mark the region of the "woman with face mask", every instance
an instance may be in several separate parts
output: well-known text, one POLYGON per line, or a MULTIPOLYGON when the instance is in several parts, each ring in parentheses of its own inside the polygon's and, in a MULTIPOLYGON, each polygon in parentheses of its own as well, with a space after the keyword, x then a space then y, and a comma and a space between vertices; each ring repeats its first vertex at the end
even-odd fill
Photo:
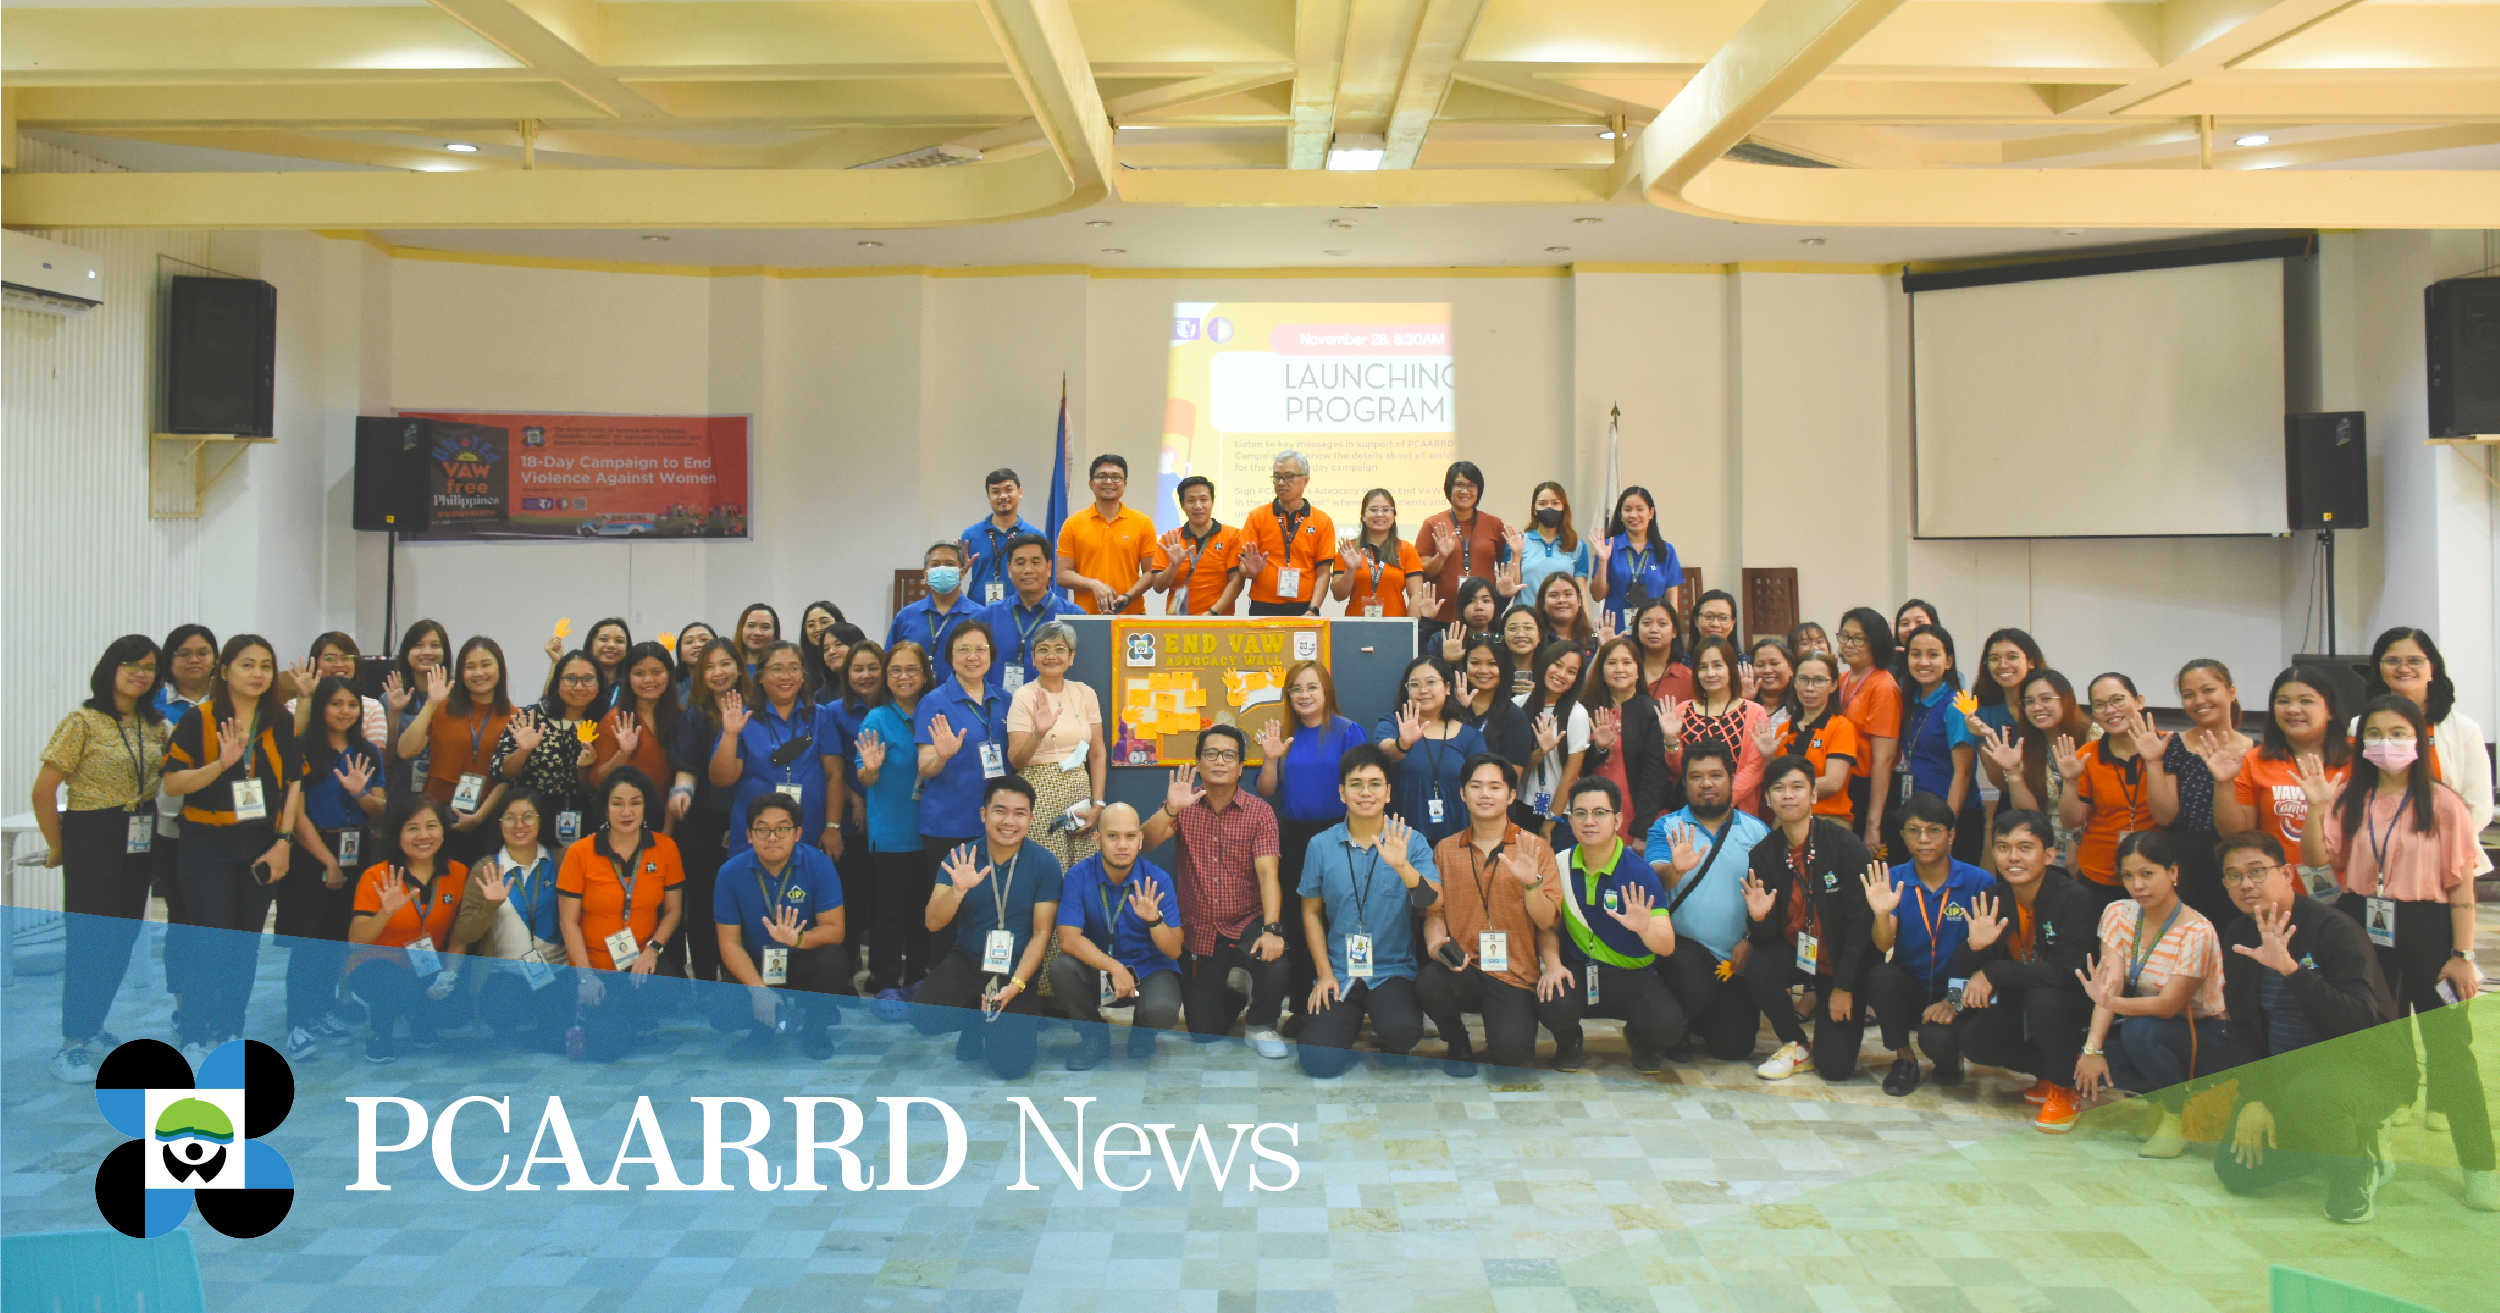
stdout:
POLYGON ((1633 486, 1623 489, 1606 529, 1607 541, 1595 544, 1596 560, 1591 582, 1593 596, 1605 603, 1605 610, 1619 629, 1625 626, 1625 617, 1636 614, 1650 601, 1671 601, 1684 576, 1675 548, 1657 533, 1654 498, 1644 487, 1633 486))
POLYGON ((2340 893, 2335 906, 2364 926, 2400 1013, 2417 1016, 2428 1062, 2428 1108, 2445 1114, 2466 1183, 2465 1203, 2482 1211, 2500 1211, 2500 1176, 2468 1011, 2462 1005, 2480 992, 2480 973, 2469 954, 2476 935, 2475 875, 2487 865, 2463 798, 2434 782, 2421 748, 2431 729, 2418 704, 2400 693, 2374 697, 2362 711, 2359 758, 2345 783, 2335 784, 2314 757, 2301 762, 2301 782, 2313 820, 2303 835, 2303 862, 2332 867, 2340 893))
POLYGON ((2365 697, 2389 694, 2405 697, 2421 710, 2428 729, 2421 751, 2435 781, 2455 791, 2467 805, 2469 817, 2477 828, 2488 828, 2494 817, 2494 796, 2490 756, 2482 727, 2457 706, 2455 689, 2442 654, 2425 631, 2407 626, 2385 630, 2375 641, 2367 673, 2365 697))
POLYGON ((1594 564, 1590 546, 1579 538, 1573 526, 1568 496, 1561 484, 1551 481, 1538 484, 1534 489, 1528 530, 1518 540, 1521 586, 1530 596, 1540 596, 1545 582, 1557 574, 1571 577, 1585 590, 1594 564))

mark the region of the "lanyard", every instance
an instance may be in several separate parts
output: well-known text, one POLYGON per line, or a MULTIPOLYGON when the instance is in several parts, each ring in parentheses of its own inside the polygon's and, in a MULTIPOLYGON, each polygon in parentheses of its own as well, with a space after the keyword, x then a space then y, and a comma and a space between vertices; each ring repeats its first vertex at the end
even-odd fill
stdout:
POLYGON ((2377 868, 2377 896, 2384 896, 2387 878, 2386 853, 2411 802, 2409 790, 2401 799, 2383 838, 2375 825, 2374 817, 2375 799, 2364 810, 2365 829, 2377 868))
MULTIPOLYGON (((443 872, 438 863, 432 878, 419 884, 416 900, 413 905, 416 916, 418 934, 422 937, 429 934, 426 924, 427 911, 433 900, 433 892, 443 872)), ((409 868, 401 867, 398 871, 404 888, 414 878, 409 868)))
POLYGON ((765 882, 763 866, 759 857, 756 867, 756 875, 759 891, 766 899, 765 911, 767 922, 771 921, 781 906, 797 876, 798 859, 795 853, 785 865, 778 888, 768 888, 765 882))
POLYGON ((1932 980, 1940 965, 1941 954, 1936 922, 1946 910, 1949 901, 1950 887, 1938 890, 1939 895, 1934 917, 1930 915, 1924 896, 1924 884, 1914 877, 1906 883, 1906 892, 1910 893, 1918 906, 1923 924, 1926 930, 1929 959, 1929 969, 1924 978, 1932 980))
POLYGON ((624 892, 622 919, 630 928, 633 909, 635 884, 641 868, 640 855, 646 843, 646 836, 638 833, 636 848, 626 862, 619 863, 611 851, 608 859, 624 892))
MULTIPOLYGON (((1116 948, 1116 929, 1119 912, 1125 910, 1126 894, 1125 881, 1115 885, 1107 866, 1103 867, 1103 878, 1097 885, 1098 899, 1103 913, 1109 947, 1116 948), (1121 897, 1115 899, 1112 894, 1115 888, 1121 889, 1121 897)), ((1133 877, 1134 869, 1133 863, 1130 869, 1133 877)))
POLYGON ((985 738, 991 741, 1000 741, 1004 736, 991 724, 992 704, 984 684, 984 695, 976 700, 968 694, 961 693, 959 681, 955 686, 958 693, 957 701, 968 709, 977 707, 985 738))
POLYGON ((529 920, 536 907, 537 891, 534 879, 548 860, 543 852, 539 860, 526 867, 519 864, 506 849, 503 854, 507 878, 517 875, 521 903, 529 909, 522 913, 524 920, 529 920))
MULTIPOLYGON (((794 702, 787 733, 776 738, 773 729, 777 716, 768 703, 760 709, 760 714, 755 717, 771 750, 765 756, 765 762, 769 767, 772 755, 797 737, 797 704, 794 702)), ((786 782, 795 782, 795 762, 781 767, 786 782)))
POLYGON ((2136 918, 2135 939, 2130 948, 2130 961, 2127 979, 2128 994, 2132 996, 2140 976, 2148 964, 2150 955, 2167 935, 2179 917, 2179 906, 2175 905, 2161 928, 2148 943, 2144 935, 2144 913, 2140 907, 2136 918))
POLYGON ((1283 510, 1280 499, 1271 504, 1271 510, 1280 523, 1281 535, 1281 568, 1292 568, 1294 549, 1300 528, 1314 508, 1314 504, 1305 498, 1301 510, 1289 513, 1283 510))
POLYGON ((1011 610, 1011 621, 1016 627, 1018 665, 1032 665, 1030 647, 1032 634, 1049 618, 1049 611, 1046 604, 1048 596, 1045 592, 1045 603, 1036 605, 1036 612, 1030 624, 1025 623, 1019 618, 1024 608, 1020 601, 1011 610))
MULTIPOLYGON (((1638 549, 1631 548, 1630 535, 1626 533, 1618 536, 1623 545, 1620 551, 1630 555, 1618 558, 1625 561, 1626 577, 1623 588, 1619 592, 1628 598, 1637 591, 1642 598, 1652 596, 1643 584, 1643 576, 1651 566, 1653 554, 1657 553, 1657 544, 1653 534, 1649 543, 1638 549)), ((1662 553, 1656 563, 1663 567, 1662 553)))
POLYGON ((1013 533, 1013 529, 1001 530, 992 522, 985 522, 983 526, 989 550, 975 565, 973 582, 977 582, 989 575, 995 574, 1002 578, 1005 563, 1000 551, 1002 534, 1013 533))
POLYGON ((1450 515, 1451 524, 1459 533, 1462 546, 1462 563, 1461 578, 1473 577, 1472 557, 1473 539, 1473 528, 1480 511, 1471 511, 1463 523, 1454 510, 1450 515))
POLYGON ((952 616, 952 610, 942 616, 933 604, 924 613, 927 637, 926 651, 935 652, 943 650, 939 642, 940 632, 945 620, 952 616))
POLYGON ((1184 584, 1194 577, 1199 561, 1207 544, 1223 531, 1224 526, 1218 521, 1210 519, 1208 530, 1204 536, 1192 536, 1185 523, 1180 530, 1181 536, 1189 545, 1189 565, 1183 576, 1184 584))
POLYGON ((2101 748, 2105 760, 2110 760, 2120 779, 2119 790, 2126 809, 2125 823, 2131 830, 2146 786, 2143 781, 2144 761, 2140 754, 2125 765, 2119 765, 2108 755, 2108 745, 2105 740, 2101 748), (2131 782, 2135 786, 2132 790, 2128 787, 2131 782))
MULTIPOLYGON (((476 765, 488 721, 485 709, 473 706, 470 715, 470 743, 468 761, 472 768, 476 765)), ((254 725, 257 727, 257 711, 254 725)))
POLYGON ((254 715, 246 733, 247 749, 243 760, 239 763, 242 773, 240 778, 248 780, 257 776, 257 761, 261 751, 261 709, 256 705, 254 715))
POLYGON ((1496 864, 1509 845, 1509 836, 1507 831, 1504 838, 1497 842, 1489 855, 1478 852, 1471 836, 1467 845, 1471 863, 1471 874, 1476 882, 1482 908, 1489 926, 1490 922, 1490 895, 1491 881, 1486 874, 1488 863, 1496 864))
POLYGON ((1804 924, 1806 932, 1819 935, 1819 909, 1812 895, 1811 885, 1814 860, 1814 820, 1809 816, 1808 834, 1803 845, 1791 851, 1790 860, 1797 884, 1794 895, 1804 907, 1804 924))
POLYGON ((1366 540, 1361 545, 1371 564, 1369 587, 1369 594, 1376 602, 1379 598, 1380 583, 1386 564, 1382 557, 1380 548, 1366 540))
POLYGON ((993 883, 993 898, 996 911, 996 929, 1009 930, 1007 915, 1013 878, 1021 856, 1021 845, 1015 857, 1010 860, 1005 876, 993 883))
POLYGON ((1435 739, 1427 733, 1423 742, 1428 745, 1426 749, 1430 779, 1431 797, 1436 800, 1442 798, 1440 763, 1445 752, 1446 739, 1435 739))
POLYGON ((1613 874, 1619 862, 1622 850, 1621 840, 1617 838, 1615 851, 1603 872, 1592 869, 1586 864, 1584 848, 1574 859, 1585 878, 1584 883, 1585 892, 1582 907, 1597 906, 1600 883, 1605 876, 1613 874))
MULTIPOLYGON (((1359 850, 1369 854, 1370 862, 1357 889, 1356 910, 1355 920, 1358 931, 1365 927, 1364 915, 1369 892, 1381 862, 1379 844, 1385 841, 1385 820, 1383 833, 1375 836, 1374 846, 1359 850)), ((1353 883, 1353 852, 1358 850, 1352 840, 1350 834, 1345 843, 1349 851, 1348 862, 1349 884, 1353 883)))
POLYGON ((129 754, 134 770, 134 780, 138 801, 130 805, 133 810, 150 800, 156 791, 149 787, 143 752, 146 738, 144 724, 134 711, 131 735, 125 735, 120 720, 115 721, 116 737, 129 754))

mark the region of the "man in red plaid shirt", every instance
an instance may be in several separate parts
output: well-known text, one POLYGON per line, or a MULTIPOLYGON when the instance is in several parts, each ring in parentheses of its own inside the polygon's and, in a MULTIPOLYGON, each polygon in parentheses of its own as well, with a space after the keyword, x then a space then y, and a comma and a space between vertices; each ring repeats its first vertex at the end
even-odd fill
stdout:
POLYGON ((1183 960, 1185 1018, 1192 1034, 1203 1041, 1227 1034, 1242 1004, 1226 985, 1233 968, 1245 969, 1252 982, 1245 1035, 1262 1058, 1283 1059, 1290 1052, 1275 1028, 1289 980, 1279 878, 1279 826, 1271 806, 1240 787, 1247 741, 1237 727, 1217 725, 1200 732, 1196 766, 1175 769, 1163 806, 1144 823, 1145 842, 1149 849, 1178 834, 1176 870, 1187 957, 1183 960))

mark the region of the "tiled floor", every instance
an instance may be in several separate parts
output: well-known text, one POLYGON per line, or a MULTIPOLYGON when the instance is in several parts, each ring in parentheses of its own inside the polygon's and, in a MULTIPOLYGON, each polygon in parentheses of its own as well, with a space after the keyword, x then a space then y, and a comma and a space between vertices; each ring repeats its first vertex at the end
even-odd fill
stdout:
MULTIPOLYGON (((811 1064, 786 1046, 761 1056, 682 1014, 640 1053, 604 1069, 457 1037, 380 1069, 339 1051, 297 1065, 297 1109, 272 1139, 298 1175, 295 1214, 266 1238, 234 1242, 191 1220, 213 1310, 417 1310, 958 1309, 971 1311, 1451 1309, 1548 1310, 2177 1310, 2258 1308, 2270 1260, 2383 1283, 2444 1308, 2487 1310, 2500 1219, 2458 1208, 2453 1158, 2416 1127, 2376 1225, 2336 1229, 2320 1220, 2315 1189, 2252 1202, 2223 1196, 2201 1157, 2144 1163, 2121 1130, 2041 1137, 2005 1074, 1890 1100, 1866 1076, 1835 1087, 1808 1075, 1770 1086, 1742 1065, 1700 1062, 1658 1079, 1632 1074, 1610 1024, 1592 1027, 1592 1069, 1447 1078, 1433 1062, 1317 1083, 1232 1041, 1204 1047, 1167 1039, 1149 1067, 1115 1056, 1089 1074, 1059 1069, 1073 1035, 1046 1035, 1041 1066, 1009 1089, 952 1057, 952 1043, 852 1011, 836 1058, 811 1064), (960 1175, 937 1191, 751 1191, 733 1154, 725 1193, 460 1191, 440 1181, 423 1149, 380 1159, 388 1192, 354 1192, 356 1119, 347 1094, 412 1097, 437 1112, 462 1095, 511 1096, 513 1133, 499 1137, 491 1109, 463 1112, 454 1166, 474 1182, 523 1164, 546 1096, 560 1094, 593 1178, 606 1177, 638 1095, 650 1097, 685 1180, 701 1176, 702 1121, 690 1095, 744 1095, 778 1114, 760 1149, 786 1180, 793 1158, 788 1095, 934 1096, 961 1112, 971 1144, 960 1175), (1156 1181, 1132 1194, 1071 1186, 1038 1137, 1028 1141, 1030 1190, 1019 1190, 1014 1093, 1027 1094, 1064 1133, 1073 1119, 1062 1096, 1093 1096, 1086 1123, 1165 1122, 1228 1139, 1232 1122, 1299 1124, 1299 1183, 1278 1193, 1198 1183, 1175 1192, 1159 1158, 1112 1163, 1123 1178, 1145 1163, 1156 1181)), ((116 1142, 86 1093, 48 1078, 59 978, 33 976, 1 988, 0 1227, 13 1232, 93 1227, 92 1166, 116 1142)), ((264 952, 249 1034, 277 1038, 285 952, 264 952)), ((127 986, 111 1024, 124 1038, 165 1035, 163 1001, 127 986)), ((881 1170, 885 1125, 876 1119, 858 1143, 881 1170)), ((915 1180, 938 1169, 933 1146, 914 1156, 915 1180)))

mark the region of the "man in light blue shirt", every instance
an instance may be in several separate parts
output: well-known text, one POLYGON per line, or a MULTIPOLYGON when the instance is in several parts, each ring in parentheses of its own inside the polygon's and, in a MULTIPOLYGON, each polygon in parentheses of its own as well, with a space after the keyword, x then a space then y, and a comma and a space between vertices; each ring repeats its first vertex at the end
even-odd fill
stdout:
POLYGON ((1667 890, 1677 947, 1657 964, 1690 1024, 1714 1058, 1732 1061, 1751 1057, 1761 1014, 1737 972, 1749 947, 1745 935, 1749 919, 1742 892, 1752 849, 1770 833, 1765 822, 1733 807, 1733 759, 1725 747, 1715 742, 1687 741, 1683 756, 1688 807, 1658 818, 1648 838, 1646 856, 1667 890))
POLYGON ((1438 876, 1428 843, 1400 819, 1388 816, 1391 765, 1377 745, 1363 744, 1349 750, 1339 762, 1340 792, 1347 805, 1347 819, 1310 840, 1300 886, 1303 929, 1312 948, 1318 976, 1300 1038, 1300 1064, 1308 1075, 1325 1078, 1339 1075, 1357 1060, 1352 1045, 1366 1015, 1371 1019, 1375 1049, 1389 1065, 1400 1065, 1421 1037, 1424 1016, 1414 987, 1418 966, 1411 908, 1420 912, 1439 901, 1438 876))
POLYGON ((1006 601, 1014 591, 1007 572, 1008 558, 1014 539, 1027 535, 1042 535, 1043 531, 1020 516, 1021 482, 1014 469, 1001 467, 986 475, 985 490, 992 514, 968 526, 961 538, 966 557, 963 586, 966 599, 976 606, 987 606, 1006 601))

